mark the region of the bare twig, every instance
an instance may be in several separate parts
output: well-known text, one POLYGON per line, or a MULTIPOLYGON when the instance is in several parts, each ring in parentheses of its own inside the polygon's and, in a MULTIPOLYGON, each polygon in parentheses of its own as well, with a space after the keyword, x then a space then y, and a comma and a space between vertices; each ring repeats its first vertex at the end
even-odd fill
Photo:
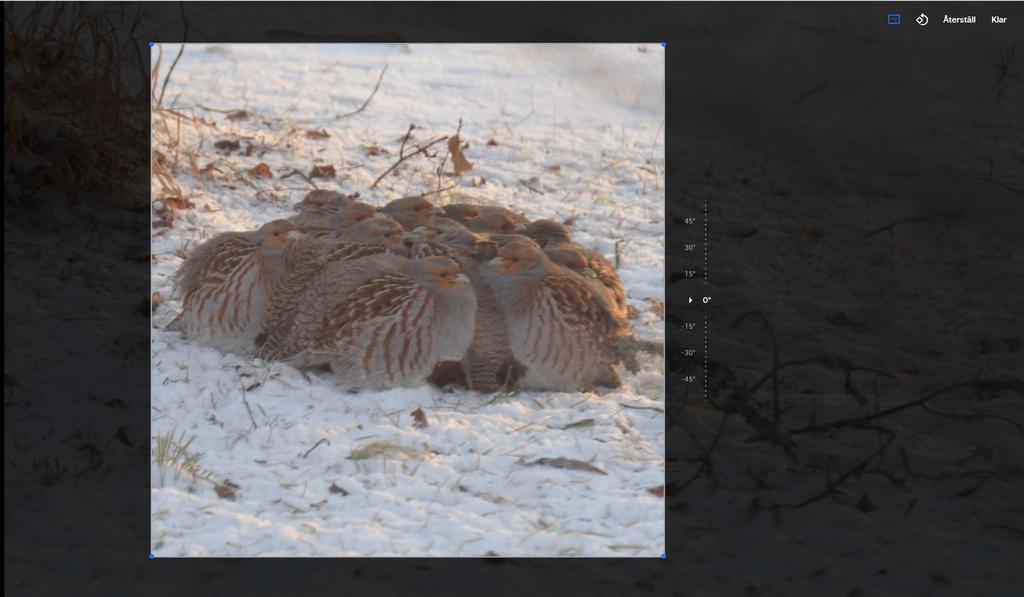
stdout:
POLYGON ((970 422, 985 420, 997 420, 1002 421, 1014 426, 1024 435, 1024 425, 1008 417, 992 414, 970 414, 950 413, 937 410, 926 404, 920 404, 921 408, 930 413, 942 417, 964 420, 970 422))
MULTIPOLYGON (((437 184, 438 192, 440 192, 442 183, 443 171, 445 165, 448 157, 451 153, 450 147, 448 148, 437 170, 437 184)), ((457 138, 461 132, 463 121, 460 117, 455 135, 457 138)))
POLYGON ((375 86, 371 93, 357 110, 349 113, 337 116, 336 119, 341 119, 353 116, 364 111, 377 92, 379 88, 385 73, 389 65, 386 64, 381 71, 375 86))
POLYGON ((834 494, 841 485, 850 477, 856 474, 863 472, 866 466, 874 459, 881 454, 895 441, 897 434, 887 429, 880 429, 889 433, 889 437, 887 441, 852 468, 845 472, 833 481, 827 483, 825 489, 819 493, 798 503, 780 504, 774 506, 775 509, 786 508, 802 508, 834 494))
POLYGON ((302 458, 306 458, 312 451, 320 445, 325 443, 330 446, 330 442, 326 438, 322 438, 316 442, 307 452, 302 455, 302 458))
POLYGON ((399 155, 405 154, 404 153, 406 145, 411 137, 412 133, 415 128, 415 124, 410 122, 409 128, 405 134, 402 139, 402 143, 400 147, 399 155))
POLYGON ((448 139, 447 135, 434 139, 422 146, 416 145, 417 149, 408 154, 400 155, 398 160, 383 173, 370 185, 369 189, 374 189, 384 178, 398 167, 402 163, 408 159, 418 154, 423 153, 430 147, 448 139))
POLYGON ((747 317, 756 317, 760 318, 769 337, 772 351, 773 368, 770 374, 772 380, 773 400, 773 423, 777 425, 779 421, 780 411, 780 397, 778 376, 778 372, 780 368, 779 361, 779 356, 776 339, 773 327, 768 319, 760 311, 751 311, 742 315, 730 326, 737 329, 747 317))
POLYGON ((791 102, 791 107, 794 107, 809 97, 825 89, 827 87, 824 83, 816 86, 808 90, 801 94, 797 97, 791 102))
POLYGON ((281 176, 278 178, 281 180, 297 175, 302 178, 315 189, 320 189, 313 180, 312 180, 305 174, 297 170, 293 169, 291 172, 281 176))
POLYGON ((180 46, 179 51, 169 68, 164 80, 159 98, 157 102, 158 106, 162 105, 162 103, 166 89, 174 69, 175 68, 183 53, 184 49, 184 43, 187 42, 188 36, 188 21, 185 15, 184 6, 183 1, 180 5, 184 24, 183 41, 180 46))
POLYGON ((976 177, 980 180, 992 183, 1011 191, 1020 194, 1024 194, 1024 189, 1000 180, 990 177, 976 177))
POLYGON ((788 430, 793 434, 815 433, 843 427, 856 426, 911 408, 923 405, 933 399, 958 389, 967 388, 980 390, 1007 391, 1013 391, 1024 394, 1024 382, 1017 380, 1000 380, 986 381, 977 380, 973 381, 957 383, 929 393, 922 397, 867 415, 828 422, 788 430))
POLYGON ((240 378, 239 380, 242 393, 241 396, 242 400, 252 424, 252 428, 254 429, 258 427, 246 397, 246 389, 240 378))

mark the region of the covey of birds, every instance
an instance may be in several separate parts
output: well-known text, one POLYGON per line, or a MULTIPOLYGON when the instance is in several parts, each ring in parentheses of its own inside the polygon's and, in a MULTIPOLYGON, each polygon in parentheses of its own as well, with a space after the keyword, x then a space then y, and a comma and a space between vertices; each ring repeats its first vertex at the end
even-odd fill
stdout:
POLYGON ((437 207, 422 196, 399 198, 378 208, 336 191, 314 190, 295 206, 297 216, 268 222, 256 230, 223 233, 198 246, 177 270, 173 281, 184 308, 168 328, 180 331, 185 337, 225 352, 263 357, 303 368, 329 368, 341 387, 354 391, 418 386, 425 383, 460 384, 482 393, 518 388, 537 391, 573 391, 620 386, 614 340, 630 333, 625 292, 614 268, 601 253, 575 242, 566 226, 550 219, 530 221, 521 214, 500 206, 461 203, 437 207))

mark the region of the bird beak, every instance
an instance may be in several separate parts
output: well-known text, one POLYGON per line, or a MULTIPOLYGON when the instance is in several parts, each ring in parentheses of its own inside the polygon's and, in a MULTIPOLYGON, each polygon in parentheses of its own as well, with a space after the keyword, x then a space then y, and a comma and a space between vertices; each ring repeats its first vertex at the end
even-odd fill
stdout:
POLYGON ((295 240, 303 238, 304 234, 297 230, 291 230, 286 234, 286 238, 290 240, 295 240))
POLYGON ((585 277, 592 278, 596 278, 597 276, 596 272, 592 269, 588 267, 586 267, 581 270, 581 272, 585 277))
POLYGON ((504 264, 504 260, 499 256, 492 259, 489 263, 491 267, 496 269, 501 268, 504 264))
POLYGON ((434 207, 433 210, 433 214, 439 216, 445 216, 446 214, 444 210, 440 207, 434 207))
POLYGON ((385 214, 386 213, 379 211, 375 211, 372 217, 378 219, 384 219, 390 217, 385 214))
POLYGON ((464 274, 461 273, 454 277, 455 281, 462 284, 468 284, 470 283, 470 279, 464 274))
POLYGON ((514 228, 516 232, 521 234, 525 232, 527 228, 524 224, 520 223, 517 223, 514 228))

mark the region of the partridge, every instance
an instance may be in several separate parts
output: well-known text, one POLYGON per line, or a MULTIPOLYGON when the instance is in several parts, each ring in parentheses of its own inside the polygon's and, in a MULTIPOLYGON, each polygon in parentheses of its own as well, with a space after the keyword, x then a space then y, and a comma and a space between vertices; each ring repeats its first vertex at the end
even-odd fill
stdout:
POLYGON ((331 263, 324 267, 302 292, 287 343, 293 353, 288 360, 300 366, 330 365, 340 385, 351 390, 415 386, 423 383, 440 362, 462 359, 472 340, 476 306, 476 299, 468 280, 454 261, 444 257, 434 257, 416 261, 389 255, 378 255, 347 262, 331 263))
POLYGON ((617 387, 620 383, 612 367, 614 357, 611 344, 617 333, 617 326, 610 302, 581 276, 555 263, 533 242, 512 241, 498 248, 498 256, 481 267, 481 275, 492 291, 505 319, 510 350, 514 358, 526 368, 518 386, 524 389, 570 391, 593 388, 596 384, 617 387))
POLYGON ((337 236, 341 241, 364 243, 373 243, 382 244, 398 252, 404 253, 403 228, 397 221, 378 213, 371 218, 362 221, 346 229, 337 236))
POLYGON ((517 223, 513 218, 506 214, 495 211, 488 211, 473 217, 466 219, 464 223, 466 227, 475 232, 490 232, 495 233, 510 234, 524 231, 526 226, 521 223, 517 223))
POLYGON ((187 337, 225 352, 250 355, 255 348, 255 341, 260 332, 263 318, 277 283, 293 260, 294 241, 300 236, 293 224, 285 220, 276 220, 263 225, 258 231, 247 233, 227 233, 214 238, 197 248, 175 275, 175 288, 183 300, 183 312, 167 327, 179 330, 187 337))
POLYGON ((257 354, 263 358, 272 359, 280 357, 296 313, 298 303, 306 286, 330 263, 356 260, 365 257, 390 253, 395 249, 379 242, 356 243, 333 241, 315 237, 306 236, 296 242, 292 250, 294 257, 286 271, 275 286, 270 304, 264 319, 261 333, 256 340, 257 354))
POLYGON ((354 202, 327 215, 308 213, 289 218, 303 234, 323 238, 337 237, 350 227, 374 216, 375 208, 368 204, 360 202, 354 202))
POLYGON ((460 363, 466 384, 472 389, 480 393, 490 393, 505 387, 512 387, 517 380, 520 368, 513 357, 509 344, 508 332, 503 312, 490 288, 480 274, 480 265, 477 260, 469 256, 459 254, 456 258, 462 272, 468 277, 477 299, 473 336, 469 347, 460 363))
POLYGON ((569 232, 565 226, 555 221, 543 219, 531 222, 525 229, 525 234, 533 239, 554 259, 567 258, 567 253, 557 254, 558 250, 567 249, 578 253, 587 263, 586 267, 595 273, 596 279, 606 288, 612 301, 615 315, 623 325, 627 325, 628 304, 625 291, 614 267, 602 254, 573 241, 569 232))
POLYGON ((608 277, 606 272, 605 280, 602 280, 591 266, 596 265, 600 268, 600 263, 588 258, 580 251, 575 248, 560 245, 553 248, 548 248, 543 251, 552 262, 568 269, 583 277, 595 290, 606 298, 613 307, 612 313, 616 326, 616 334, 629 334, 630 328, 627 316, 628 312, 619 306, 626 302, 618 303, 618 297, 605 281, 608 277))
POLYGON ((469 220, 476 217, 486 216, 492 214, 499 214, 509 219, 515 224, 521 224, 525 225, 529 223, 528 219, 522 215, 504 207, 488 205, 483 205, 464 203, 448 204, 442 208, 444 215, 451 219, 464 224, 469 220))
POLYGON ((430 227, 433 216, 437 214, 433 204, 421 197, 406 197, 391 201, 379 210, 396 221, 407 231, 411 231, 420 226, 430 227))
POLYGON ((346 195, 337 191, 325 189, 316 189, 311 191, 298 203, 294 205, 295 210, 301 214, 309 214, 326 215, 336 212, 341 208, 350 204, 358 197, 358 193, 351 195, 346 195))

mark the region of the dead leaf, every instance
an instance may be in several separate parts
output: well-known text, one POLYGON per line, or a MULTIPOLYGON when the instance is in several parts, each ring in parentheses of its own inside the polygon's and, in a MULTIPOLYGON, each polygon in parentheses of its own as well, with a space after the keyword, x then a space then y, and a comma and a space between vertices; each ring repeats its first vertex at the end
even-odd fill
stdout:
POLYGON ((608 475, 605 471, 589 463, 583 461, 561 457, 555 458, 541 458, 529 463, 524 463, 528 466, 547 466, 557 468, 593 472, 604 475, 608 475))
POLYGON ((866 493, 860 498, 855 505, 857 509, 864 513, 869 513, 877 509, 877 507, 866 493))
POLYGON ((152 311, 154 314, 161 303, 162 305, 163 299, 162 294, 158 291, 152 293, 151 302, 152 307, 152 311))
POLYGON ((228 113, 225 118, 229 120, 235 121, 248 119, 251 115, 248 111, 244 110, 239 110, 228 113))
POLYGON ((660 319, 664 319, 664 310, 665 310, 663 302, 655 298, 648 297, 643 299, 650 307, 650 311, 660 319))
POLYGON ((576 216, 571 216, 562 221, 565 226, 572 226, 575 224, 576 220, 576 216))
POLYGON ((546 166, 545 168, 549 171, 556 172, 560 172, 561 168, 562 167, 558 164, 553 164, 555 165, 546 166))
POLYGON ((273 176, 269 166, 265 163, 260 163, 248 171, 249 173, 254 176, 262 178, 272 178, 273 176))
POLYGON ((461 141, 458 135, 454 135, 448 139, 448 147, 452 157, 454 172, 456 176, 460 175, 464 172, 470 170, 474 165, 466 159, 462 152, 462 148, 461 141))
POLYGON ((326 139, 330 137, 329 132, 328 134, 324 128, 319 130, 310 130, 305 133, 305 137, 313 139, 326 139))
POLYGON ((336 494, 340 494, 344 497, 350 494, 343 488, 334 483, 328 488, 330 492, 336 494))
POLYGON ((215 485, 214 489, 218 497, 232 501, 236 499, 237 495, 235 491, 236 486, 234 486, 228 482, 224 483, 215 485))
POLYGON ((252 155, 254 151, 254 147, 251 143, 247 143, 244 151, 244 155, 248 156, 252 155))
POLYGON ((239 141, 235 140, 228 140, 227 139, 218 141, 214 144, 215 148, 225 153, 229 153, 232 151, 238 150, 240 147, 239 141))
POLYGON ((561 428, 565 430, 580 427, 590 427, 594 425, 594 419, 590 418, 586 418, 566 425, 561 428))
POLYGON ((497 146, 498 146, 498 143, 492 138, 485 144, 490 147, 497 146))
POLYGON ((364 146, 364 150, 367 156, 377 156, 381 154, 383 150, 379 146, 375 145, 370 145, 368 146, 364 146))
POLYGON ((170 195, 163 198, 167 206, 175 210, 186 209, 190 209, 195 207, 193 203, 184 197, 170 196, 170 195))
POLYGON ((421 408, 417 408, 416 410, 412 411, 411 415, 414 419, 413 428, 424 428, 429 426, 427 419, 425 414, 421 408))
POLYGON ((647 489, 648 492, 658 497, 664 497, 665 493, 665 486, 655 486, 647 489))
POLYGON ((312 178, 334 178, 337 174, 333 165, 321 166, 317 165, 312 167, 309 177, 312 178))

